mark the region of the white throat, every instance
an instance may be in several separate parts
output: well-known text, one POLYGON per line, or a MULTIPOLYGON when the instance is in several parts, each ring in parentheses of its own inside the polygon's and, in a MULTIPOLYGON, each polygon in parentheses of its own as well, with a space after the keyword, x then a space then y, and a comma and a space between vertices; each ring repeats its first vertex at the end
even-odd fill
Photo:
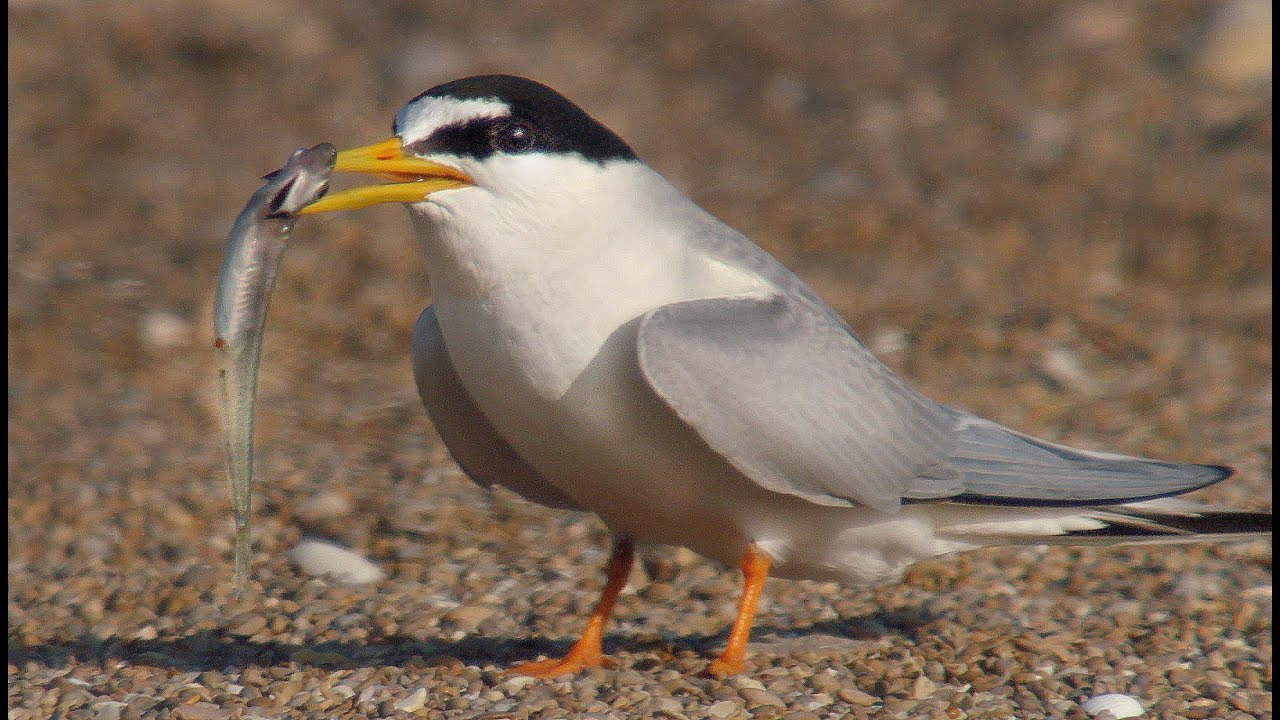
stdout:
POLYGON ((651 169, 639 162, 619 161, 600 166, 575 156, 542 155, 496 156, 464 168, 477 179, 476 187, 440 192, 411 208, 431 275, 437 312, 449 350, 466 381, 466 366, 505 367, 547 399, 561 396, 617 328, 651 309, 680 300, 759 291, 766 285, 762 278, 699 253, 688 241, 692 233, 732 231, 696 205, 651 169))

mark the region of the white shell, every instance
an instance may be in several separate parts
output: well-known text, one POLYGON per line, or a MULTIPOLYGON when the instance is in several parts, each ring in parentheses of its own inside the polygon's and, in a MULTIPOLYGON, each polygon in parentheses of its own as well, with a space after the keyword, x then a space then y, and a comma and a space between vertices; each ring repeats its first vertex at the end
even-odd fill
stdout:
POLYGON ((1098 716, 1105 712, 1109 713, 1112 718, 1119 720, 1126 718, 1138 717, 1144 714, 1144 708, 1135 698, 1122 694, 1105 694, 1090 698, 1084 701, 1081 705, 1085 712, 1094 717, 1098 716))
POLYGON ((331 542, 312 539, 304 539, 288 551, 287 558, 307 575, 329 575, 338 582, 349 585, 356 585, 375 582, 384 578, 385 574, 379 567, 354 551, 331 542))

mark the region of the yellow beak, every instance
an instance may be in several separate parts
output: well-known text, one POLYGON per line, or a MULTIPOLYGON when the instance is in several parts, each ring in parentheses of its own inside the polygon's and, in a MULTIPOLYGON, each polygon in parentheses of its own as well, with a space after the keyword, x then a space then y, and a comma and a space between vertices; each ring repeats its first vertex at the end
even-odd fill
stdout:
POLYGON ((464 187, 475 183, 472 179, 456 168, 404 154, 399 138, 392 138, 371 145, 342 151, 337 154, 333 171, 374 175, 394 182, 357 187, 330 193, 303 208, 299 214, 309 214, 341 210, 354 210, 377 204, 396 202, 408 203, 420 201, 435 191, 464 187))

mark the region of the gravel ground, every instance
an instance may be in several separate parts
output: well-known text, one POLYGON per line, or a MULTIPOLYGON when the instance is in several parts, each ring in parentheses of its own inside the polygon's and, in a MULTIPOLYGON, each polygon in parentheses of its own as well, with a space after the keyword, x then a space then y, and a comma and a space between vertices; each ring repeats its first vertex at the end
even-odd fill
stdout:
POLYGON ((1254 510, 1271 507, 1271 8, 1265 1, 1097 3, 997 0, 959 9, 946 1, 466 4, 203 0, 181 3, 9 1, 9 650, 9 718, 788 718, 1083 718, 1082 699, 1104 692, 1129 693, 1160 718, 1272 717, 1272 583, 1270 542, 1163 549, 998 548, 919 564, 901 584, 869 590, 776 580, 767 587, 747 673, 723 681, 698 676, 723 638, 739 589, 735 572, 680 552, 662 551, 622 598, 606 645, 617 665, 547 682, 501 675, 504 666, 565 649, 597 595, 608 539, 599 521, 475 489, 451 464, 414 397, 407 337, 430 289, 401 210, 386 207, 299 223, 273 304, 262 374, 254 581, 244 598, 231 597, 231 531, 212 379, 211 297, 226 231, 258 179, 297 147, 325 140, 345 147, 382 138, 398 105, 432 84, 475 72, 516 71, 556 86, 620 132, 662 173, 801 272, 885 359, 931 396, 1062 442, 1181 460, 1232 463, 1240 475, 1198 497, 1254 510), (374 561, 386 578, 354 587, 301 573, 286 557, 303 537, 330 538, 374 561))

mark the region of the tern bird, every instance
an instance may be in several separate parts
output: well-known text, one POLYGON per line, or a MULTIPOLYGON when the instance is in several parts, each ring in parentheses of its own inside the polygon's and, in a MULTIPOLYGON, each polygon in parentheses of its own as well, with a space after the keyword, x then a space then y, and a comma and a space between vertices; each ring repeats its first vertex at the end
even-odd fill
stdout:
POLYGON ((420 314, 412 341, 416 382, 427 411, 458 464, 480 485, 500 484, 543 506, 595 511, 616 536, 605 587, 580 639, 563 658, 527 663, 514 670, 547 677, 603 663, 602 630, 633 563, 633 542, 679 545, 725 563, 740 563, 745 585, 726 647, 707 669, 716 675, 740 671, 760 589, 769 575, 836 580, 855 587, 892 581, 916 561, 955 551, 1003 543, 1176 542, 1245 537, 1270 531, 1270 514, 1235 511, 1168 499, 1228 478, 1229 467, 1174 463, 1075 449, 1040 440, 925 398, 882 364, 801 280, 756 244, 705 211, 645 163, 617 135, 554 90, 525 78, 492 74, 441 84, 412 99, 395 117, 393 139, 338 153, 334 171, 372 174, 390 182, 334 192, 303 209, 304 214, 394 202, 406 204, 430 270, 434 303, 420 314))

